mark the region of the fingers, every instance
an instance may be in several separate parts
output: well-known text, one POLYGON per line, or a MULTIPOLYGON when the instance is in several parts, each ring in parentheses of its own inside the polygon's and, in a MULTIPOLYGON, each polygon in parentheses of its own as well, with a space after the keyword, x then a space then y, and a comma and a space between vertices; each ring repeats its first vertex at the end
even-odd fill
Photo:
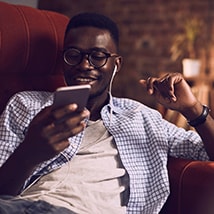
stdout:
POLYGON ((167 75, 159 79, 155 80, 153 84, 154 84, 155 89, 158 90, 162 97, 169 101, 170 103, 171 101, 175 102, 176 100, 175 92, 174 87, 175 86, 174 77, 169 75, 168 73, 167 75))
POLYGON ((46 131, 51 135, 58 135, 58 134, 62 135, 66 138, 73 136, 77 134, 84 129, 85 125, 85 121, 89 116, 89 112, 88 110, 84 110, 84 111, 78 113, 76 112, 66 112, 66 113, 61 115, 59 118, 57 114, 57 119, 55 116, 51 124, 48 125, 46 131))
POLYGON ((66 107, 59 108, 55 110, 52 111, 52 115, 55 121, 56 122, 60 120, 64 117, 69 114, 75 113, 78 107, 76 104, 71 104, 69 105, 64 106, 66 107))
POLYGON ((146 88, 149 94, 152 95, 154 93, 154 89, 152 81, 154 78, 150 77, 146 80, 142 79, 139 81, 142 86, 146 88))
POLYGON ((76 135, 81 132, 84 128, 86 124, 86 120, 89 116, 89 110, 84 110, 80 112, 77 111, 77 105, 69 105, 64 107, 57 109, 53 111, 51 107, 47 107, 37 114, 37 116, 32 120, 24 140, 23 147, 25 149, 26 153, 31 154, 31 161, 36 164, 49 159, 60 153, 62 151, 69 146, 68 138, 76 135))
POLYGON ((76 104, 72 104, 55 110, 54 111, 49 107, 48 107, 43 110, 35 117, 31 123, 28 132, 28 136, 29 134, 32 142, 32 138, 37 142, 44 142, 44 144, 50 144, 61 143, 61 141, 66 141, 68 138, 73 136, 77 134, 83 130, 86 124, 85 125, 86 118, 88 118, 90 114, 88 110, 83 110, 82 112, 78 112, 76 104))
POLYGON ((80 111, 82 112, 77 111, 77 106, 76 104, 72 104, 62 108, 52 111, 51 116, 52 120, 46 128, 45 131, 50 135, 57 135, 56 140, 57 141, 64 138, 65 139, 69 137, 73 136, 77 134, 84 129, 85 125, 85 121, 89 116, 89 111, 85 109, 86 110, 80 111))
POLYGON ((179 73, 170 73, 172 74, 167 74, 162 77, 158 78, 150 77, 146 80, 140 80, 140 82, 143 86, 147 88, 147 90, 150 95, 160 96, 170 102, 176 102, 177 99, 175 91, 176 85, 180 83, 181 82, 183 78, 181 74, 179 73))
POLYGON ((81 122, 75 125, 72 121, 72 126, 68 124, 68 125, 57 124, 57 125, 52 124, 43 131, 47 132, 45 134, 48 140, 48 142, 50 145, 54 145, 51 147, 56 148, 57 151, 59 149, 57 148, 61 145, 62 150, 69 145, 67 139, 72 136, 74 136, 83 130, 85 126, 85 122, 81 122))

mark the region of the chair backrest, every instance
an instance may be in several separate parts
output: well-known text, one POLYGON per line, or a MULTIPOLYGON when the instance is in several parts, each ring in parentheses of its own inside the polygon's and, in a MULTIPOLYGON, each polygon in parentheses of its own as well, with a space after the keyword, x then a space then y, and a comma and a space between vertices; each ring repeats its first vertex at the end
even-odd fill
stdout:
POLYGON ((62 61, 61 56, 63 44, 64 32, 69 19, 66 16, 55 12, 41 10, 21 5, 14 5, 2 2, 0 2, 0 113, 3 111, 8 100, 14 93, 25 90, 42 90, 53 91, 58 87, 64 85, 62 70, 62 61))

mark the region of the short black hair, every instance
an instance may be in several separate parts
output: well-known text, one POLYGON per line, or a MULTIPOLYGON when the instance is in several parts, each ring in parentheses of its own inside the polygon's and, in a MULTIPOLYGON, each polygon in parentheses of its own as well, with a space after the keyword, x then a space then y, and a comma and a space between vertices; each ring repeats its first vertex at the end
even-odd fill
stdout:
POLYGON ((111 36, 115 43, 118 49, 119 45, 119 31, 117 25, 113 20, 106 16, 101 14, 90 12, 83 12, 85 13, 80 13, 72 17, 69 22, 66 29, 65 34, 66 35, 71 29, 81 27, 87 26, 90 27, 94 27, 107 30, 108 31, 109 31, 111 36))

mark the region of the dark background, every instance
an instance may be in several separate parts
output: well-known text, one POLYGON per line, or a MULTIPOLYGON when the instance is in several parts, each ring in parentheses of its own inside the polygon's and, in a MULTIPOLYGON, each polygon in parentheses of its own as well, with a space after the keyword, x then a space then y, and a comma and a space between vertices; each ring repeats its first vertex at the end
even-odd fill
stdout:
POLYGON ((181 59, 174 62, 170 57, 170 48, 174 35, 181 30, 181 19, 187 17, 197 17, 204 21, 202 36, 205 38, 200 56, 202 63, 201 73, 208 75, 214 76, 214 55, 213 32, 214 10, 214 0, 124 0, 95 0, 91 1, 85 0, 40 0, 38 4, 38 8, 56 11, 66 15, 70 17, 80 12, 90 11, 97 12, 107 15, 116 21, 120 29, 120 53, 124 58, 124 62, 122 70, 116 77, 113 87, 113 94, 120 97, 127 97, 135 99, 155 108, 156 104, 152 97, 147 96, 145 90, 139 85, 138 80, 141 78, 146 78, 150 76, 158 76, 162 73, 171 72, 182 72, 181 59))

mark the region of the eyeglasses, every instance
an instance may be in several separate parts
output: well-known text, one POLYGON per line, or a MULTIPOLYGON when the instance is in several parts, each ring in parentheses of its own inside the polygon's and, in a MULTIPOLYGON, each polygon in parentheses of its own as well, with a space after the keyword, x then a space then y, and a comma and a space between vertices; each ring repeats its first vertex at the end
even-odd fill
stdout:
POLYGON ((89 63, 89 64, 95 68, 99 68, 104 66, 106 64, 109 57, 116 57, 119 55, 115 54, 112 54, 108 53, 98 50, 93 50, 90 52, 80 51, 79 49, 73 48, 69 48, 63 51, 63 58, 64 60, 68 65, 75 66, 81 63, 84 57, 86 56, 89 63))

